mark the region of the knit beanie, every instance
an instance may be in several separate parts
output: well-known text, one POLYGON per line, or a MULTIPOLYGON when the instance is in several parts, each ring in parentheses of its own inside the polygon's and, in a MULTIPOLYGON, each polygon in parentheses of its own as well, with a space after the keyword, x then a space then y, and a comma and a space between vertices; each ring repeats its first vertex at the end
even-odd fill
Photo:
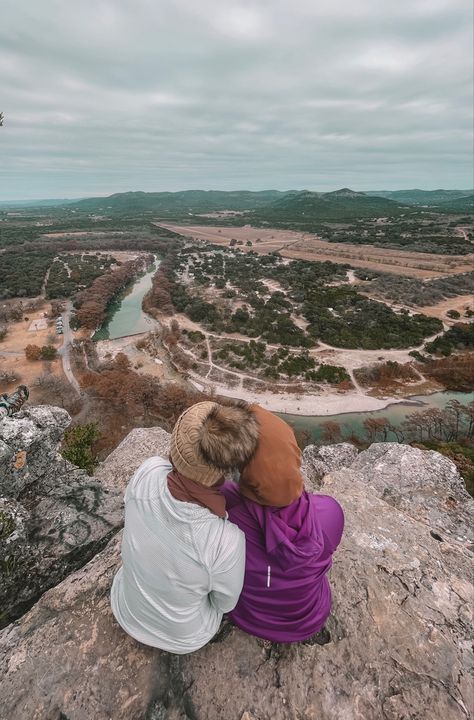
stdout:
POLYGON ((256 448, 258 440, 258 425, 254 415, 245 402, 227 407, 211 401, 203 401, 192 406, 181 414, 173 429, 170 448, 170 460, 179 473, 206 486, 211 486, 220 480, 225 472, 236 467, 241 467, 249 462, 256 448))

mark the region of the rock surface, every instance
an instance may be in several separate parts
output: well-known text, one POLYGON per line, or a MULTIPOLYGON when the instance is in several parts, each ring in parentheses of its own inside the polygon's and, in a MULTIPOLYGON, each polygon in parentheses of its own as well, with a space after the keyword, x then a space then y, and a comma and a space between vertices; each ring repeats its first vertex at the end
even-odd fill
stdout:
POLYGON ((351 466, 354 476, 372 489, 376 495, 391 505, 430 527, 432 531, 451 542, 469 543, 473 541, 472 502, 464 483, 454 463, 446 457, 436 452, 423 450, 396 443, 375 443, 359 454, 351 466))
MULTIPOLYGON (((321 484, 321 491, 336 497, 345 509, 346 529, 331 572, 334 603, 330 621, 331 642, 323 646, 277 645, 248 636, 236 629, 192 655, 175 656, 137 644, 117 627, 109 608, 108 591, 119 561, 119 535, 87 565, 44 594, 28 613, 0 633, 0 720, 258 720, 465 720, 472 717, 472 679, 473 659, 470 633, 473 593, 471 570, 473 557, 466 539, 443 533, 442 542, 431 534, 431 520, 450 498, 464 499, 463 522, 474 518, 473 501, 463 494, 459 476, 435 453, 412 454, 412 449, 402 445, 399 450, 377 444, 352 459, 347 469, 335 469, 322 480, 308 479, 321 484), (405 470, 417 462, 411 482, 404 483, 405 470), (423 503, 424 478, 432 483, 423 503), (397 504, 385 489, 397 487, 397 504)), ((113 454, 99 474, 104 482, 120 488, 130 479, 126 467, 136 468, 145 457, 166 449, 167 434, 155 429, 134 431, 113 454)), ((307 460, 317 455, 314 447, 304 451, 307 460)), ((328 456, 338 457, 340 451, 332 449, 328 456)), ((447 502, 454 520, 457 512, 447 502)))
POLYGON ((170 441, 170 434, 158 427, 142 428, 133 429, 99 467, 96 472, 96 477, 102 485, 118 490, 123 493, 132 475, 146 458, 156 455, 164 457, 168 456, 170 441))
POLYGON ((41 406, 25 409, 13 418, 6 418, 0 422, 0 484, 3 497, 0 497, 0 627, 24 612, 41 593, 56 584, 95 555, 121 527, 123 520, 121 493, 106 488, 60 456, 57 449, 65 429, 71 420, 67 412, 58 408, 41 406))
POLYGON ((350 467, 354 461, 358 454, 356 447, 349 443, 340 443, 332 445, 319 447, 314 445, 307 446, 303 454, 302 471, 308 485, 314 490, 318 489, 321 485, 322 480, 325 475, 332 471, 350 467))

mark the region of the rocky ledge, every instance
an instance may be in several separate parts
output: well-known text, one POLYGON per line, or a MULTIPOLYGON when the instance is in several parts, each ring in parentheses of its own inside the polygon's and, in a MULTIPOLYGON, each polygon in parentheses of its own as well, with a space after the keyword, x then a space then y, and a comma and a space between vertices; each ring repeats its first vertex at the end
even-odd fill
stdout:
MULTIPOLYGON (((91 518, 100 516, 93 540, 75 541, 83 560, 119 528, 120 496, 132 472, 146 456, 167 453, 169 434, 158 428, 134 430, 101 466, 93 480, 59 458, 54 447, 68 418, 57 408, 33 408, 0 428, 0 468, 9 474, 3 485, 7 508, 1 534, 1 552, 14 542, 57 569, 60 557, 66 578, 45 592, 29 611, 0 632, 0 720, 465 720, 473 717, 472 576, 474 507, 453 464, 441 455, 396 444, 375 444, 359 454, 350 444, 304 450, 304 469, 309 489, 335 496, 345 509, 346 529, 331 572, 334 604, 328 624, 332 640, 324 646, 275 645, 235 630, 190 656, 175 656, 139 645, 120 630, 110 613, 108 596, 111 580, 120 561, 120 531, 84 566, 68 575, 78 557, 68 565, 71 549, 61 534, 64 518, 73 518, 73 509, 94 528, 91 518), (98 500, 95 509, 73 499, 91 485, 98 500), (49 460, 43 463, 34 437, 37 431, 47 441, 49 460), (40 536, 55 537, 49 546, 30 529, 44 522, 40 536)), ((27 570, 42 578, 46 569, 37 559, 27 570)), ((23 577, 26 587, 33 582, 23 577)))

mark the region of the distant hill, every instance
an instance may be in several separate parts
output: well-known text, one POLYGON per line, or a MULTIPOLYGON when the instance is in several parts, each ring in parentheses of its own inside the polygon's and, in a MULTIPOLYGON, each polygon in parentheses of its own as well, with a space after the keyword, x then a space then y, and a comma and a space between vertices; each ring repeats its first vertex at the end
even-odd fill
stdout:
POLYGON ((381 197, 371 196, 364 193, 354 191, 348 188, 344 188, 333 192, 325 193, 317 193, 306 191, 290 195, 279 200, 255 214, 260 219, 265 219, 269 222, 276 221, 327 221, 348 220, 369 217, 393 217, 411 211, 412 209, 397 202, 381 197))
POLYGON ((443 203, 452 201, 472 194, 474 190, 448 190, 440 189, 429 191, 417 189, 408 189, 410 190, 387 191, 367 191, 366 195, 381 197, 409 205, 420 205, 437 206, 443 203))
POLYGON ((474 193, 466 196, 460 197, 443 202, 438 204, 437 209, 445 212, 458 213, 474 213, 474 193))
POLYGON ((257 192, 245 191, 212 191, 191 190, 178 192, 133 192, 119 193, 106 197, 87 198, 73 204, 75 208, 85 211, 98 211, 105 212, 109 211, 122 212, 150 211, 209 212, 223 210, 230 210, 241 211, 258 209, 272 203, 276 200, 284 197, 286 193, 274 190, 257 192))
POLYGON ((0 201, 0 208, 4 210, 10 208, 26 208, 49 207, 68 205, 77 201, 69 199, 42 199, 38 200, 28 200, 6 201, 0 201))

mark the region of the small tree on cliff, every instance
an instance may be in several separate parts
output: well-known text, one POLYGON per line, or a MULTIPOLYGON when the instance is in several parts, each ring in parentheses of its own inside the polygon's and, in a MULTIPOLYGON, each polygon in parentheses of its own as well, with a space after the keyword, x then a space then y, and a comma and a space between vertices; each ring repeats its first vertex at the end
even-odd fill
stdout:
POLYGON ((91 475, 97 464, 97 458, 92 449, 92 445, 99 436, 99 432, 96 423, 90 423, 85 425, 78 425, 67 430, 64 436, 62 451, 63 457, 75 465, 85 470, 91 475))

